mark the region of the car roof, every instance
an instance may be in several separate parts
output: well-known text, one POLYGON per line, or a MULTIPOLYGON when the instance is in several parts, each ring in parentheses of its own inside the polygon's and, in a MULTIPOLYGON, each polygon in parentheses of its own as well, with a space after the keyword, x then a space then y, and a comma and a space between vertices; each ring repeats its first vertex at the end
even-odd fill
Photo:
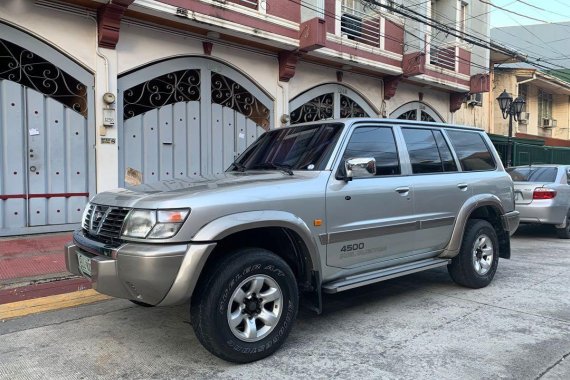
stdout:
POLYGON ((341 123, 348 125, 363 123, 388 124, 392 125, 396 124, 400 125, 421 126, 430 127, 449 128, 475 131, 480 132, 484 132, 484 130, 479 128, 468 126, 452 124, 420 121, 399 119, 379 118, 359 117, 361 118, 351 118, 331 119, 321 120, 291 125, 291 127, 317 124, 330 123, 341 123))

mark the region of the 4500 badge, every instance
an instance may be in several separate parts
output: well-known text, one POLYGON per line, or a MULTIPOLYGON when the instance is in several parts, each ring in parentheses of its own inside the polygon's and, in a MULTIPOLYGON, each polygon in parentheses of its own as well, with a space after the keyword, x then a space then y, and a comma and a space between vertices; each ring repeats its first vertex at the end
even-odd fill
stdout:
POLYGON ((359 242, 359 243, 350 244, 342 246, 340 250, 342 252, 349 252, 353 251, 360 250, 364 249, 365 245, 363 242, 359 242))

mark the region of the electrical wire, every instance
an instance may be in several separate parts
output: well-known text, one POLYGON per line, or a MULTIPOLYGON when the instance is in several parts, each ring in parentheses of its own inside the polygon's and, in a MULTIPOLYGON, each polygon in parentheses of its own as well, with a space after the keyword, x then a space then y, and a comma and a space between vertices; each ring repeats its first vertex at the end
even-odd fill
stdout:
MULTIPOLYGON (((461 32, 454 28, 448 27, 426 16, 412 10, 402 5, 398 5, 398 8, 402 8, 403 10, 398 9, 389 5, 382 4, 375 0, 362 0, 364 1, 371 2, 378 6, 391 10, 399 14, 439 30, 453 36, 460 38, 476 46, 480 46, 487 49, 492 49, 512 57, 512 54, 509 49, 501 45, 491 41, 489 42, 466 33, 461 37, 461 32)), ((537 62, 542 58, 538 57, 530 57, 535 60, 528 59, 528 57, 524 60, 526 62, 540 68, 544 68, 547 70, 551 70, 555 67, 566 69, 566 67, 542 60, 543 64, 537 62), (554 67, 545 66, 546 64, 554 67)), ((570 82, 570 77, 564 77, 564 79, 570 82)), ((479 1, 485 2, 484 0, 479 1)))
MULTIPOLYGON (((413 15, 386 4, 381 4, 374 0, 361 0, 383 8, 426 25, 431 26, 450 35, 460 38, 464 37, 465 41, 474 45, 500 52, 506 55, 515 57, 509 49, 499 44, 481 39, 466 33, 462 37, 457 29, 448 27, 428 17, 401 5, 396 6, 410 12, 413 15)), ((293 0, 288 0, 294 3, 317 12, 321 12, 336 20, 341 20, 338 16, 332 12, 293 0)), ((566 67, 554 64, 542 60, 543 63, 526 58, 525 62, 549 71, 554 69, 545 65, 547 64, 556 67, 565 68, 566 67)), ((379 33, 382 37, 402 44, 404 48, 411 45, 393 38, 387 35, 379 33)), ((461 61, 469 63, 474 66, 485 70, 489 70, 488 66, 478 65, 471 61, 457 57, 461 61)), ((420 37, 409 32, 409 30, 405 30, 406 33, 420 41, 424 41, 420 37)), ((560 77, 570 82, 570 77, 561 74, 560 77)), ((475 55, 483 58, 487 58, 480 55, 475 55)), ((427 46, 431 44, 424 42, 427 46)))
MULTIPOLYGON (((341 21, 341 17, 337 16, 334 12, 327 11, 320 8, 303 3, 299 0, 289 0, 289 1, 299 5, 313 11, 323 13, 327 16, 337 20, 341 21)), ((474 63, 470 60, 457 56, 458 61, 462 62, 469 63, 475 67, 479 68, 483 70, 488 71, 490 67, 474 63)), ((407 44, 388 35, 377 32, 380 36, 403 45, 404 49, 406 46, 410 47, 414 47, 413 45, 407 44)), ((409 30, 406 30, 406 33, 420 41, 424 41, 422 38, 409 32, 409 30)), ((479 56, 485 58, 487 57, 479 56)))
POLYGON ((525 1, 521 0, 516 0, 516 1, 521 3, 532 8, 548 13, 569 19, 570 19, 570 15, 566 15, 551 11, 537 6, 529 3, 525 1))
POLYGON ((548 23, 548 21, 543 20, 539 19, 529 16, 516 12, 500 6, 493 4, 490 2, 483 0, 479 0, 480 2, 496 8, 505 11, 505 12, 515 14, 522 17, 542 23, 548 23))

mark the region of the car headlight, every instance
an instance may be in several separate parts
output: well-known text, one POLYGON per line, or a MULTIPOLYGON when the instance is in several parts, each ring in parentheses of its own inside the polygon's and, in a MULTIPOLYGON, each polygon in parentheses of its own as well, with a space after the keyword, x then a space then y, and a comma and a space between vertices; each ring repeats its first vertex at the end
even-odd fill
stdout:
POLYGON ((87 202, 84 209, 81 220, 82 222, 82 227, 86 229, 89 229, 89 225, 86 222, 86 218, 90 210, 91 206, 90 202, 87 202))
POLYGON ((178 231, 190 213, 190 209, 160 210, 151 210, 133 209, 127 216, 123 229, 122 236, 140 238, 162 239, 174 236, 178 231))

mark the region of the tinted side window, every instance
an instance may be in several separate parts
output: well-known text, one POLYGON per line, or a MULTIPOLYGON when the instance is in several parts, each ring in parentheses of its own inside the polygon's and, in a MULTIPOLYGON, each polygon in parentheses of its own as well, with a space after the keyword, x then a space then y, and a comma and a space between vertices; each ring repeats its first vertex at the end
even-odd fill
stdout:
POLYGON ((428 173, 443 172, 443 167, 435 138, 431 130, 425 129, 419 129, 403 128, 402 130, 408 151, 412 167, 413 174, 422 173, 428 173))
POLYGON ((433 130, 432 131, 436 140, 439 152, 443 166, 443 170, 446 172, 450 172, 457 171, 457 166, 450 149, 446 141, 445 140, 441 131, 433 130))
POLYGON ((448 135, 460 161, 462 169, 466 171, 494 170, 496 166, 491 153, 480 134, 476 132, 459 131, 451 130, 447 130, 448 135))
POLYGON ((343 160, 350 158, 365 157, 374 157, 376 161, 376 175, 396 175, 401 173, 400 168, 399 161, 395 139, 391 127, 359 127, 354 130, 343 156, 343 160))
POLYGON ((558 171, 558 167, 514 167, 506 169, 506 170, 513 180, 513 181, 524 182, 555 182, 558 171))

